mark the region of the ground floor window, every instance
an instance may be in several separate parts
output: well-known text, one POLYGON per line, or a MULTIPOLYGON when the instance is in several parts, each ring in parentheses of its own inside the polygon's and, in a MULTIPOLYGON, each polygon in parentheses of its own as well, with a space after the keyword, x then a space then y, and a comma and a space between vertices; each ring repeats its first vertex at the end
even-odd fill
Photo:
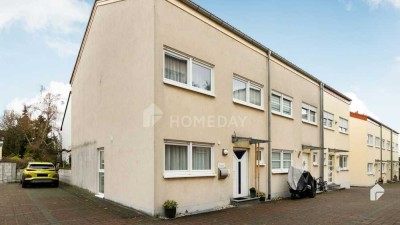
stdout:
POLYGON ((368 163, 367 166, 367 173, 369 174, 373 174, 374 173, 373 168, 373 163, 368 163))
POLYGON ((292 153, 291 151, 277 150, 273 150, 272 153, 272 172, 275 173, 286 173, 289 171, 288 170, 292 164, 292 153))
POLYGON ((348 168, 348 156, 342 155, 344 156, 340 156, 339 163, 339 165, 340 169, 345 170, 349 169, 348 168))
POLYGON ((386 163, 382 163, 381 165, 381 169, 382 173, 386 173, 386 163))
POLYGON ((165 157, 164 177, 167 178, 178 177, 195 176, 214 175, 213 165, 214 163, 213 148, 212 144, 189 142, 167 141, 165 142, 164 159, 165 157))
POLYGON ((104 148, 99 148, 98 151, 98 193, 100 196, 104 196, 104 179, 105 171, 104 154, 104 148))
POLYGON ((260 147, 258 151, 257 152, 257 157, 259 165, 266 165, 265 160, 265 155, 264 148, 260 147))
POLYGON ((315 153, 312 154, 313 164, 314 165, 318 165, 318 153, 313 152, 315 153))

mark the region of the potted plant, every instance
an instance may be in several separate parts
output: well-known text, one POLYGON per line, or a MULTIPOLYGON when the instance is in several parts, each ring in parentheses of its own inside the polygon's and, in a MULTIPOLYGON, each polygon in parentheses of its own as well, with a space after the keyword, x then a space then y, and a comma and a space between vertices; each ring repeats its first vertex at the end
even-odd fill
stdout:
POLYGON ((251 198, 255 198, 256 196, 256 190, 253 186, 251 189, 250 187, 250 196, 251 198))
POLYGON ((260 202, 264 202, 265 200, 265 196, 266 196, 264 192, 258 192, 258 195, 260 202))
POLYGON ((166 217, 169 218, 174 218, 176 214, 176 209, 178 205, 178 203, 176 201, 172 200, 168 200, 164 202, 163 206, 165 214, 166 217))

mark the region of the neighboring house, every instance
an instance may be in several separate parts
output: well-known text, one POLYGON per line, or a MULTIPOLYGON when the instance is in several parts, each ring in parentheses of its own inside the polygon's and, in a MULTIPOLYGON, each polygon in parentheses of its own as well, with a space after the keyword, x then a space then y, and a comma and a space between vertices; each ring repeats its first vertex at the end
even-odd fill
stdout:
POLYGON ((0 162, 2 159, 2 151, 3 145, 3 141, 0 141, 0 162))
MULTIPOLYGON (((326 89, 325 88, 324 97, 324 116, 323 120, 324 130, 324 147, 326 148, 324 152, 324 165, 325 179, 332 188, 335 188, 335 184, 343 188, 350 188, 350 171, 352 167, 349 161, 349 153, 352 149, 350 147, 350 138, 349 131, 353 128, 349 127, 350 113, 349 115, 350 107, 350 101, 346 98, 326 89)), ((317 166, 321 163, 316 162, 317 166)))
POLYGON ((351 127, 350 131, 351 139, 350 163, 351 167, 351 186, 373 186, 381 177, 384 182, 388 180, 393 180, 395 174, 398 178, 398 162, 399 157, 398 148, 398 132, 367 115, 360 114, 357 112, 350 112, 350 121, 351 127))
POLYGON ((67 102, 63 117, 62 123, 61 126, 61 132, 62 152, 62 161, 66 163, 66 164, 70 164, 70 152, 72 148, 71 143, 71 94, 70 92, 67 102))
MULTIPOLYGON (((314 176, 319 177, 322 170, 311 164, 312 153, 326 148, 346 150, 342 152, 331 152, 336 158, 348 149, 348 138, 342 125, 335 125, 333 134, 327 134, 322 126, 325 98, 328 111, 334 114, 335 120, 349 118, 343 112, 351 100, 293 64, 188 0, 99 0, 95 3, 70 82, 72 89, 70 101, 72 141, 72 184, 89 190, 97 195, 142 211, 151 215, 162 214, 162 203, 168 199, 176 200, 179 204, 178 212, 194 212, 227 205, 232 199, 247 198, 251 187, 268 194, 270 198, 288 196, 287 170, 292 165, 310 170, 314 176), (326 135, 327 145, 322 144, 326 135)), ((345 171, 340 171, 336 183, 346 183, 345 171)))

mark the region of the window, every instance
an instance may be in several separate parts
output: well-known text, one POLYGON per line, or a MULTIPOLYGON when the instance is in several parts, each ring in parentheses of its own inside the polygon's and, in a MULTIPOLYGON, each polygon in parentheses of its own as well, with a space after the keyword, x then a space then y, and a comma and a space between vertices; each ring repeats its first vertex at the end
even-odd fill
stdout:
POLYGON ((260 163, 257 165, 266 165, 265 162, 265 155, 264 148, 260 148, 259 152, 258 150, 257 153, 257 159, 260 160, 256 163, 260 163))
POLYGON ((324 115, 323 124, 325 128, 331 128, 333 127, 333 123, 334 115, 328 112, 324 112, 324 115))
POLYGON ((316 108, 310 105, 303 103, 302 106, 302 120, 308 122, 315 124, 316 124, 316 119, 317 121, 316 114, 316 108))
POLYGON ((386 144, 387 147, 386 148, 387 150, 391 150, 391 142, 389 141, 387 141, 387 146, 386 144))
POLYGON ((274 113, 285 116, 292 117, 292 98, 286 96, 282 94, 275 92, 273 92, 271 98, 271 111, 274 113))
POLYGON ((368 134, 367 137, 367 142, 368 146, 373 146, 373 135, 368 134))
POLYGON ((312 155, 313 165, 318 165, 318 153, 315 153, 315 151, 312 155))
POLYGON ((273 151, 272 154, 272 172, 275 173, 287 173, 288 171, 288 170, 292 164, 292 156, 291 152, 285 151, 273 151))
POLYGON ((373 174, 374 173, 373 168, 373 163, 368 163, 367 166, 367 174, 373 174))
POLYGON ((385 139, 382 139, 382 144, 381 145, 382 149, 385 149, 385 139))
POLYGON ((240 77, 236 76, 234 76, 233 81, 233 100, 234 102, 257 108, 262 109, 263 109, 263 89, 261 85, 252 82, 240 77))
POLYGON ((324 153, 324 165, 326 166, 327 165, 326 162, 326 153, 324 153))
POLYGON ((165 178, 178 177, 203 176, 214 176, 213 165, 213 145, 209 144, 196 143, 188 142, 169 142, 169 141, 165 143, 165 161, 164 176, 165 178))
POLYGON ((199 92, 212 95, 214 93, 213 74, 213 68, 210 66, 195 60, 195 59, 173 52, 169 50, 164 50, 164 82, 170 84, 174 85, 199 92))
POLYGON ((381 169, 382 173, 386 173, 386 164, 384 163, 381 164, 381 169))
POLYGON ((347 133, 348 131, 348 120, 341 118, 339 120, 339 131, 343 133, 347 133))
POLYGON ((398 145, 397 143, 396 145, 396 151, 398 151, 399 150, 398 145))
POLYGON ((98 192, 97 196, 100 197, 104 197, 104 195, 105 173, 104 152, 104 148, 99 148, 98 151, 98 192))
POLYGON ((376 148, 380 148, 380 138, 379 137, 375 137, 375 146, 376 148))
POLYGON ((348 156, 343 156, 345 155, 341 156, 340 155, 339 162, 339 167, 343 170, 347 170, 348 168, 348 156))

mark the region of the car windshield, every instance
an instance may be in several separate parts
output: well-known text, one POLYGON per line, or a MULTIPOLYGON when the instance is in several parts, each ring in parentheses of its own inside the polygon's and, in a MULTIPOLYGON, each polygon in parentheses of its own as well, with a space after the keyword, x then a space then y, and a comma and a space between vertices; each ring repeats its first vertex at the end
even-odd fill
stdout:
POLYGON ((31 164, 29 167, 29 168, 34 169, 54 169, 54 166, 51 164, 31 164))

